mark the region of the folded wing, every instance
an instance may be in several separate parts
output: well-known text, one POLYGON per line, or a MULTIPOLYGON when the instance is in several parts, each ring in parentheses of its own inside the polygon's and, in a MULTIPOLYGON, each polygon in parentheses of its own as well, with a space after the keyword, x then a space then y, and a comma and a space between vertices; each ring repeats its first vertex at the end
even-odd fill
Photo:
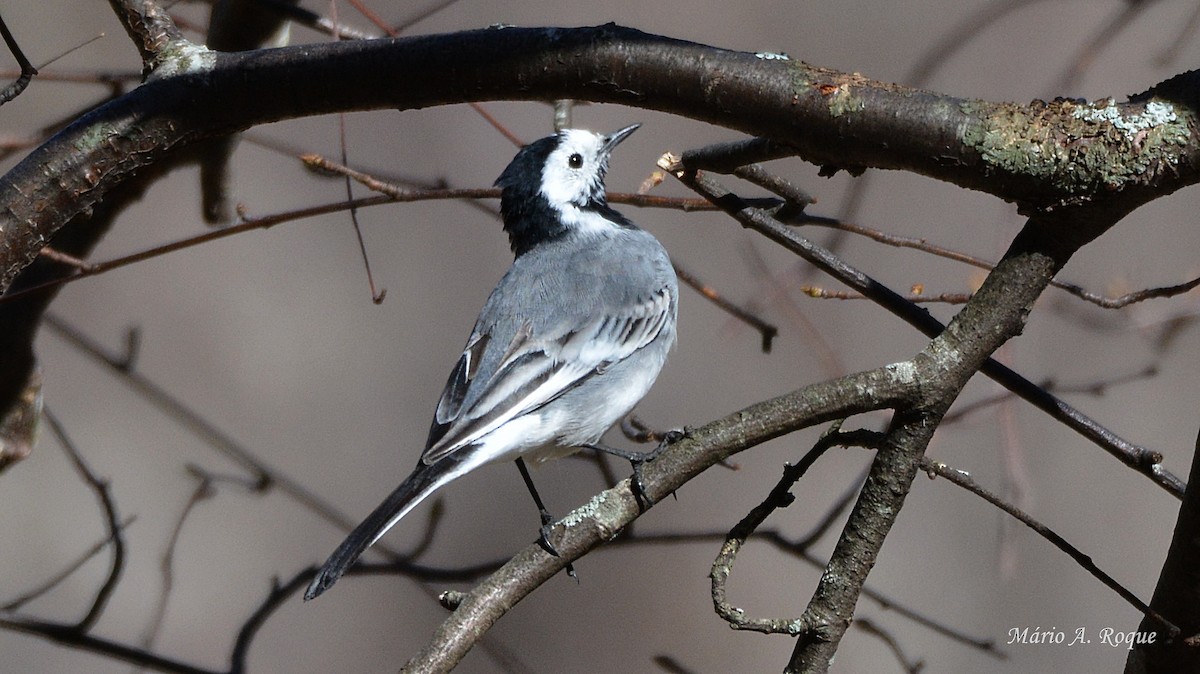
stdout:
POLYGON ((436 411, 428 447, 421 459, 427 466, 479 440, 506 422, 537 409, 654 341, 670 319, 673 288, 665 286, 637 303, 608 310, 582 324, 557 326, 538 335, 528 324, 520 326, 506 344, 499 343, 488 333, 473 333, 446 385, 436 411), (505 349, 495 368, 481 368, 481 364, 489 362, 490 349, 505 349))

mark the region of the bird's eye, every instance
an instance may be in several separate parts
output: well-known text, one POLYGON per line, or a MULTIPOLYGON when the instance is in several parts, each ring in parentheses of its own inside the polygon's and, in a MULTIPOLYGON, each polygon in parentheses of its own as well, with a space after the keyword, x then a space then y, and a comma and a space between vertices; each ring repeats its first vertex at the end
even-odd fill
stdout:
POLYGON ((574 169, 580 169, 583 165, 583 160, 582 156, 578 153, 573 153, 568 159, 568 163, 570 167, 574 169))

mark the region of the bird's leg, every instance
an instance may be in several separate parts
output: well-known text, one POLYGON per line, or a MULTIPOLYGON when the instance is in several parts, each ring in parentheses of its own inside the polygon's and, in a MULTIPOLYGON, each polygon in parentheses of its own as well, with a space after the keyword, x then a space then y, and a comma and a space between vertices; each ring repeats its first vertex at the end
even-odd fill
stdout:
MULTIPOLYGON (((527 467, 522 457, 518 457, 515 462, 523 480, 538 509, 541 522, 538 543, 548 554, 557 557, 561 556, 549 539, 549 533, 555 520, 544 504, 533 482, 527 467)), ((569 576, 576 577, 575 569, 569 561, 566 566, 566 570, 569 576)))
POLYGON ((621 449, 599 444, 588 444, 583 446, 590 449, 622 458, 630 462, 633 469, 633 478, 631 482, 631 489, 641 509, 645 510, 654 505, 655 501, 646 493, 641 471, 643 464, 655 460, 667 447, 685 437, 687 431, 674 429, 665 432, 657 447, 653 450, 646 452, 639 452, 621 449))

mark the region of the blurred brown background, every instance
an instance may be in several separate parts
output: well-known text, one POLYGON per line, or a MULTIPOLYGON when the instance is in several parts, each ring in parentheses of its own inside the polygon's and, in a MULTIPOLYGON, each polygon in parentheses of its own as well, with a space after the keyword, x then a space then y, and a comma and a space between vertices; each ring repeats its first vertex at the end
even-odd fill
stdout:
MULTIPOLYGON (((278 469, 359 519, 407 474, 423 443, 437 395, 483 300, 512 259, 498 221, 464 203, 434 202, 367 208, 358 213, 376 279, 389 293, 381 307, 372 304, 349 216, 342 214, 283 224, 142 263, 66 287, 52 311, 115 350, 130 326, 142 329, 138 369, 278 469)), ((1127 652, 1098 644, 1099 629, 1135 630, 1140 615, 1050 545, 947 482, 919 479, 868 585, 896 602, 977 637, 1005 643, 1010 628, 1087 630, 1091 645, 1005 645, 1006 663, 947 639, 864 598, 857 614, 887 629, 927 672, 1115 671, 1127 652)), ((657 428, 702 424, 754 402, 829 376, 816 345, 802 336, 794 312, 814 324, 849 372, 907 358, 924 344, 916 332, 866 303, 812 300, 797 292, 801 270, 793 258, 721 216, 621 208, 662 240, 676 259, 733 300, 754 305, 782 329, 772 354, 761 354, 757 336, 690 291, 683 295, 679 346, 638 414, 657 428)), ((656 671, 651 658, 665 653, 694 672, 780 671, 793 645, 791 639, 733 632, 712 614, 707 575, 717 542, 601 550, 577 563, 580 583, 561 576, 501 620, 487 640, 534 672, 656 671)), ((984 2, 827 0, 696 5, 688 2, 492 3, 462 0, 414 25, 409 35, 493 25, 583 25, 614 21, 650 32, 741 50, 780 52, 819 65, 906 84, 916 61, 984 2)), ((1149 599, 1174 521, 1176 500, 1024 403, 986 408, 939 432, 930 453, 1021 503, 1140 596, 1149 599)), ((61 338, 45 331, 39 341, 47 400, 96 470, 110 480, 121 514, 138 518, 128 529, 129 565, 97 633, 134 644, 146 632, 161 589, 160 557, 196 482, 184 469, 190 462, 222 476, 242 472, 61 338)), ((1157 364, 1158 376, 1115 386, 1104 395, 1062 394, 1115 432, 1165 453, 1169 469, 1186 476, 1197 426, 1193 394, 1200 333, 1185 328, 1164 352, 1155 346, 1164 322, 1193 312, 1191 295, 1108 313, 1051 289, 1001 359, 1031 378, 1072 386, 1113 379, 1157 364)), ((1057 89, 1070 63, 1126 2, 1030 2, 967 41, 924 86, 959 96, 1018 101, 1064 96, 1123 98, 1195 65, 1200 45, 1190 36, 1175 61, 1159 66, 1154 57, 1183 28, 1194 3, 1153 2, 1098 51, 1082 76, 1057 89)), ((155 649, 210 668, 224 668, 236 631, 272 583, 324 558, 344 535, 276 491, 261 496, 224 482, 185 522, 176 552, 174 586, 155 649)), ((309 606, 294 598, 269 621, 251 649, 252 672, 395 671, 423 644, 445 613, 416 583, 402 578, 351 578, 309 606)), ((33 457, 0 477, 0 603, 36 585, 104 537, 100 512, 48 432, 33 457)), ((355 167, 471 187, 490 185, 516 149, 467 106, 345 115, 348 160, 355 167)), ((995 260, 1021 224, 1012 205, 909 174, 874 172, 855 221, 995 260)), ((1197 274, 1194 189, 1143 207, 1074 259, 1061 277, 1102 293, 1179 283, 1197 274)), ((447 510, 425 564, 455 566, 504 558, 533 539, 537 519, 515 469, 499 466, 472 474, 442 492, 447 510)), ((767 494, 785 462, 797 460, 817 435, 813 430, 738 455, 739 471, 713 469, 637 522, 641 532, 725 531, 767 494)), ((138 71, 139 58, 106 4, 51 1, 4 6, 4 17, 35 65, 104 31, 106 37, 59 60, 46 71, 138 71)), ((603 130, 644 123, 613 159, 609 188, 635 191, 661 153, 739 137, 730 131, 642 110, 588 105, 575 109, 575 125, 603 130)), ((307 174, 294 157, 244 142, 235 158, 235 198, 252 216, 340 200, 343 183, 307 174)), ((178 170, 122 217, 91 259, 108 259, 203 231, 195 168, 178 170)), ((738 560, 730 600, 757 616, 799 615, 820 571, 753 542, 738 560)), ((902 292, 918 282, 931 294, 969 291, 980 278, 974 269, 851 237, 841 252, 848 261, 902 292)), ((864 449, 829 453, 794 490, 798 501, 766 524, 796 537, 805 534, 871 460, 864 449)), ((0 109, 0 134, 22 137, 101 96, 99 86, 35 81, 27 93, 0 109)), ((130 666, 0 631, 0 672, 128 672, 130 666)), ((593 465, 566 459, 534 473, 552 511, 563 515, 604 487, 593 465)), ((109 565, 103 554, 27 610, 50 619, 73 620, 85 609, 109 565)), ((249 137, 338 158, 338 119, 332 116, 257 127, 249 137)), ((793 159, 772 166, 820 198, 810 212, 837 216, 851 177, 817 178, 816 168, 793 159)), ((882 641, 852 628, 836 657, 838 672, 898 671, 882 641)), ((486 109, 525 141, 551 132, 548 105, 488 102, 486 109)), ((420 539, 426 504, 384 539, 402 550, 420 539)), ((421 12, 423 4, 374 0, 369 5, 390 22, 421 12)), ((499 672, 498 660, 477 647, 458 671, 499 672)), ((963 403, 997 395, 998 387, 979 378, 964 392, 963 403)), ((179 3, 173 10, 203 27, 208 6, 179 3)), ((339 2, 341 19, 370 29, 364 18, 339 2)), ((328 39, 296 26, 292 43, 328 39)), ((686 195, 668 180, 655 193, 686 195)))

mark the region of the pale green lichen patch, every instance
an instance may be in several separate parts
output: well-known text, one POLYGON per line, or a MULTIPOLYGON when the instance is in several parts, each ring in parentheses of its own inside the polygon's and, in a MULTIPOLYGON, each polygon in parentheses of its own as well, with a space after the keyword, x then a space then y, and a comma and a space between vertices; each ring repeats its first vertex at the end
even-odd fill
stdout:
POLYGON ((82 132, 74 142, 74 146, 80 153, 89 154, 101 146, 101 144, 108 140, 112 134, 111 127, 104 123, 97 123, 89 126, 82 132))
POLYGON ((156 65, 150 76, 151 79, 156 78, 169 77, 174 75, 207 71, 212 68, 216 60, 216 53, 203 45, 196 44, 186 40, 177 40, 169 43, 157 54, 156 65))
POLYGON ((1106 122, 1132 136, 1157 126, 1167 124, 1177 120, 1173 105, 1160 101, 1151 101, 1146 104, 1143 112, 1130 115, 1124 115, 1111 98, 1090 106, 1084 105, 1076 107, 1072 113, 1075 118, 1095 122, 1106 122))
POLYGON ((832 117, 836 118, 849 113, 859 112, 865 108, 865 103, 862 98, 854 94, 852 88, 848 85, 844 84, 839 86, 826 96, 826 103, 832 117))
POLYGON ((586 520, 592 519, 604 506, 607 492, 601 492, 595 496, 587 503, 568 514, 562 521, 565 526, 569 527, 574 526, 586 520))
POLYGON ((983 124, 969 125, 961 130, 962 141, 976 148, 984 162, 999 172, 1025 176, 1055 185, 1064 204, 1087 199, 1100 190, 1112 192, 1148 178, 1154 173, 1179 163, 1181 150, 1188 140, 1187 120, 1169 103, 1154 99, 1143 103, 1118 105, 1110 99, 1089 103, 1061 99, 1050 103, 1036 101, 1028 106, 1007 105, 982 107, 978 104, 965 102, 963 111, 983 118, 983 124))

